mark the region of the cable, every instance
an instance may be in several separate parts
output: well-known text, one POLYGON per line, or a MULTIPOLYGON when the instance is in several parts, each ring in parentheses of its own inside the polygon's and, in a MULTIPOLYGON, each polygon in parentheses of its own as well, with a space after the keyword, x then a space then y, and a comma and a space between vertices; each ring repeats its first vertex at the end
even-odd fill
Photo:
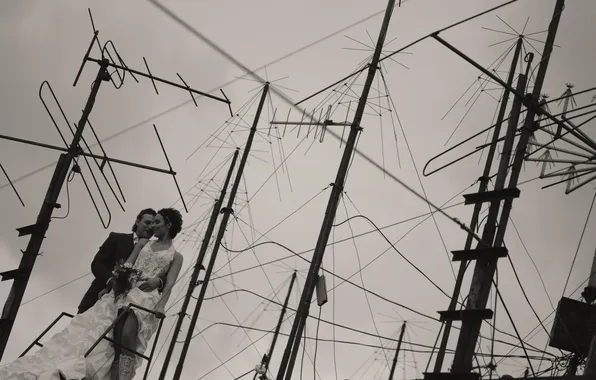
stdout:
MULTIPOLYGON (((352 240, 355 250, 359 271, 358 270, 363 289, 365 287, 362 268, 359 251, 354 237, 354 233, 350 222, 348 220, 348 225, 352 236, 352 240)), ((374 316, 374 315, 370 301, 366 292, 364 294, 367 305, 374 328, 377 335, 380 335, 374 316)), ((342 203, 344 206, 346 217, 349 217, 347 207, 345 203, 345 200, 342 196, 342 203)), ((382 350, 388 367, 390 366, 389 358, 384 350, 382 350)), ((352 202, 352 204, 358 213, 359 211, 352 202)), ((381 347, 382 345, 382 341, 380 341, 381 347)))
POLYGON ((371 219, 363 215, 355 215, 338 224, 337 227, 344 223, 348 223, 352 219, 361 218, 365 220, 373 226, 376 230, 382 237, 391 247, 394 251, 398 253, 404 260, 418 272, 436 288, 443 294, 449 298, 451 297, 438 285, 427 275, 395 247, 395 246, 386 236, 376 225, 371 219))
MULTIPOLYGON (((358 288, 376 296, 377 297, 390 303, 405 309, 414 313, 432 320, 438 321, 438 319, 417 311, 404 305, 388 299, 351 281, 344 278, 326 269, 321 269, 325 272, 333 276, 358 288)), ((281 247, 292 253, 304 261, 309 262, 309 260, 301 256, 282 244, 277 242, 265 242, 261 244, 267 243, 276 245, 281 247)))
MULTIPOLYGON (((344 282, 346 282, 380 298, 385 301, 406 309, 419 315, 426 317, 435 321, 439 321, 438 319, 417 311, 404 305, 398 303, 385 298, 374 292, 356 284, 350 281, 349 282, 349 278, 343 278, 339 276, 334 273, 323 268, 322 270, 327 273, 331 274, 331 275, 340 279, 344 282)), ((285 249, 297 256, 304 261, 309 262, 309 260, 296 253, 287 247, 280 243, 273 241, 260 243, 254 246, 269 244, 273 244, 281 247, 285 249)), ((515 338, 518 338, 514 335, 501 330, 497 329, 499 333, 515 338)), ((490 321, 488 324, 491 326, 490 321)), ((533 347, 540 352, 537 348, 533 347)), ((349 277, 353 277, 353 275, 349 277)))
MULTIPOLYGON (((574 290, 570 296, 571 296, 577 292, 586 282, 588 282, 592 274, 584 281, 574 290)), ((557 310, 553 309, 546 317, 542 319, 542 322, 546 321, 549 318, 554 314, 555 314, 557 310)), ((532 333, 540 327, 540 324, 539 324, 533 328, 524 338, 524 340, 528 338, 532 333)), ((516 350, 516 349, 520 348, 518 344, 506 354, 510 354, 516 350)), ((555 356, 555 355, 551 353, 547 353, 550 354, 548 355, 555 356)), ((497 364, 501 363, 501 359, 497 364)))
MULTIPOLYGON (((429 212, 405 219, 399 220, 401 221, 384 226, 378 228, 382 230, 397 226, 426 216, 428 220, 431 213, 429 212)), ((230 274, 224 274, 212 279, 212 281, 233 275, 259 268, 261 266, 254 266, 235 271, 230 274)), ((234 250, 228 247, 223 247, 233 253, 240 253, 259 246, 267 244, 271 244, 274 242, 268 241, 255 244, 248 248, 240 250, 234 250)), ((289 255, 281 258, 272 260, 264 263, 261 265, 265 266, 294 257, 294 255, 289 255)), ((376 232, 377 232, 376 228, 372 230, 354 235, 356 237, 361 237, 376 232)), ((327 246, 332 246, 349 240, 352 238, 344 238, 328 244, 327 246)), ((443 207, 446 209, 456 207, 464 204, 464 202, 460 202, 450 206, 443 207)), ((297 253, 299 255, 303 255, 311 252, 315 249, 311 249, 297 253)))
MULTIPOLYGON (((227 363, 236 357, 240 354, 248 349, 252 345, 249 345, 231 357, 220 365, 213 369, 208 372, 198 379, 200 380, 227 363)), ((200 334, 212 326, 220 324, 233 326, 236 327, 241 327, 241 326, 223 323, 214 323, 201 330, 200 334)), ((256 340, 255 343, 266 337, 268 333, 272 333, 274 330, 275 329, 269 330, 266 333, 256 340)), ((285 318, 283 322, 285 322, 290 318, 293 316, 291 315, 290 315, 285 318)), ((254 328, 245 328, 248 329, 253 329, 254 331, 254 328)))
POLYGON ((538 314, 535 309, 531 303, 517 272, 517 271, 510 256, 511 255, 507 255, 508 260, 511 265, 514 275, 522 293, 531 310, 538 320, 540 324, 550 339, 550 334, 542 322, 538 314))
MULTIPOLYGON (((240 254, 249 250, 252 250, 260 245, 267 243, 267 242, 255 244, 257 242, 267 234, 269 233, 286 221, 299 211, 301 210, 314 200, 332 186, 327 186, 309 199, 295 210, 285 217, 279 222, 272 227, 263 234, 249 246, 249 248, 240 250, 239 251, 233 250, 222 245, 222 246, 227 252, 238 253, 234 257, 214 272, 216 274, 219 272, 237 258, 240 254)), ((255 229, 249 224, 245 222, 240 218, 236 217, 237 221, 241 221, 247 225, 253 230, 255 229)), ((260 268, 264 266, 272 263, 271 261, 266 263, 257 265, 255 268, 260 268)), ((213 281, 219 278, 231 275, 230 274, 226 275, 223 275, 211 280, 213 281)), ((240 212, 236 213, 239 214, 240 212)))
MULTIPOLYGON (((454 197, 458 195, 462 193, 461 192, 458 194, 457 194, 449 200, 445 203, 447 203, 453 199, 454 198, 456 198, 454 197)), ((463 190, 462 191, 462 192, 466 190, 465 189, 463 190)), ((332 290, 336 289, 335 288, 335 285, 334 288, 332 290)), ((367 267, 369 264, 371 263, 367 264, 367 267)), ((334 279, 336 278, 334 277, 333 277, 334 279)), ((500 331, 499 331, 499 332, 503 333, 500 331)), ((410 231, 411 231, 411 230, 410 229, 410 231)), ((409 232, 409 231, 408 230, 408 232, 409 232)), ((377 256, 377 258, 378 258, 378 257, 377 256)), ((374 260, 373 259, 373 261, 374 261, 374 260)), ((366 293, 365 292, 365 294, 366 294, 366 293)))
MULTIPOLYGON (((502 305, 518 338, 523 351, 525 355, 528 359, 528 363, 532 372, 533 376, 536 377, 534 369, 530 360, 523 340, 520 335, 516 325, 502 296, 495 281, 493 280, 493 284, 495 287, 496 293, 501 302, 502 305)), ((498 267, 494 270, 498 272, 498 267)))
MULTIPOLYGON (((202 376, 197 379, 200 380, 204 378, 210 374, 223 366, 224 366, 239 355, 251 347, 254 344, 250 344, 244 348, 234 355, 228 359, 224 361, 219 365, 206 373, 202 376)), ((261 340, 268 335, 264 334, 256 340, 253 342, 256 343, 261 340)))
MULTIPOLYGON (((250 336, 246 330, 243 330, 244 333, 246 337, 251 344, 251 345, 255 350, 258 356, 262 358, 262 355, 256 345, 256 342, 252 340, 250 336)), ((236 322, 236 323, 240 324, 240 322, 232 310, 222 297, 221 300, 236 322)), ((211 284, 216 294, 219 294, 219 292, 214 284, 211 284)), ((205 284, 202 285, 205 286, 205 284)))
MULTIPOLYGON (((258 264, 261 265, 262 272, 266 279, 268 284, 273 291, 275 297, 279 302, 279 298, 276 293, 270 278, 269 276, 262 265, 261 262, 258 257, 255 250, 253 250, 255 249, 251 250, 258 264)), ((238 224, 238 219, 235 215, 234 220, 236 221, 238 228, 240 231, 246 243, 246 244, 250 244, 248 238, 242 229, 239 223, 238 224)), ((229 262, 231 261, 230 259, 229 262)))
MULTIPOLYGON (((239 253, 213 273, 216 274, 231 263, 234 260, 242 253, 246 251, 258 247, 254 244, 257 242, 264 236, 272 231, 304 208, 332 186, 328 185, 313 196, 284 218, 279 222, 272 227, 259 238, 253 242, 249 249, 238 251, 231 250, 226 247, 222 245, 222 246, 227 252, 239 253)), ((235 213, 237 215, 243 210, 241 210, 235 213)), ((249 224, 247 224, 249 227, 255 229, 249 224)), ((241 220, 237 216, 236 220, 241 220)), ((263 265, 259 265, 260 268, 263 265)))
POLYGON ((567 288, 575 262, 577 258, 586 229, 589 222, 590 218, 596 199, 596 191, 591 203, 586 220, 583 227, 573 260, 572 261, 566 281, 563 289, 562 296, 563 297, 565 296, 565 292, 567 288))
POLYGON ((76 174, 75 167, 78 167, 75 160, 75 165, 70 171, 67 177, 66 184, 66 189, 67 203, 66 214, 62 216, 52 216, 51 219, 66 219, 69 215, 71 206, 70 191, 70 184, 73 180, 76 174))
MULTIPOLYGON (((347 326, 311 316, 308 318, 314 319, 323 323, 350 331, 376 338, 394 342, 398 342, 398 340, 394 338, 383 336, 347 326)), ((239 292, 247 293, 268 301, 268 302, 284 307, 281 303, 258 294, 252 291, 245 289, 238 289, 219 294, 220 297, 239 292)), ((215 322, 201 330, 194 335, 193 335, 191 339, 195 338, 211 327, 218 325, 231 325, 223 322, 215 322)), ((411 345, 422 348, 433 349, 433 347, 428 345, 410 342, 411 345)), ((511 346, 516 346, 516 344, 501 340, 495 339, 496 342, 511 346)), ((532 346, 529 346, 533 352, 542 354, 544 352, 532 346)), ((290 307, 286 308, 294 313, 296 310, 290 307)), ((555 356, 551 353, 546 353, 552 356, 555 356)))
MULTIPOLYGON (((163 349, 166 345, 168 341, 168 339, 172 333, 175 327, 175 324, 172 324, 166 338, 155 356, 155 358, 159 357, 163 349)), ((148 375, 152 373, 154 366, 155 368, 156 361, 154 360, 149 370, 148 375)))
MULTIPOLYGON (((332 322, 335 323, 336 321, 336 308, 335 277, 332 277, 332 281, 333 289, 331 290, 332 302, 332 322)), ((338 370, 337 365, 337 348, 335 344, 333 346, 333 364, 334 370, 335 380, 339 380, 338 370)), ((335 245, 332 245, 332 269, 335 273, 336 268, 335 255, 335 245)), ((336 329, 334 325, 332 328, 332 337, 335 341, 336 337, 336 329)), ((333 229, 331 233, 332 235, 332 242, 335 243, 335 229, 333 229)))
MULTIPOLYGON (((418 363, 416 359, 415 353, 411 351, 412 357, 412 359, 414 363, 414 368, 416 373, 419 373, 418 367, 418 363)), ((412 349, 411 339, 409 331, 409 329, 406 329, 405 332, 406 336, 407 344, 409 344, 412 349)), ((404 350, 404 360, 405 362, 406 355, 404 350)))
MULTIPOLYGON (((372 337, 397 342, 397 340, 392 338, 368 332, 347 326, 311 316, 308 317, 321 322, 333 326, 372 337)), ((250 294, 267 301, 278 306, 284 307, 282 306, 284 305, 276 301, 263 296, 250 290, 240 288, 238 289, 222 293, 218 297, 222 297, 227 295, 236 293, 241 292, 250 294)), ((215 322, 210 325, 204 328, 190 338, 193 339, 200 335, 205 331, 211 327, 215 325, 228 325, 227 323, 219 322, 215 322)), ((426 345, 413 343, 412 344, 418 347, 427 348, 432 348, 426 345)), ((287 307, 287 309, 293 312, 296 312, 295 308, 287 307)))
POLYGON ((89 272, 85 274, 69 281, 68 282, 48 291, 22 303, 21 304, 20 306, 23 306, 40 298, 51 293, 60 289, 85 277, 91 274, 91 272, 89 272))
POLYGON ((510 220, 519 239, 521 244, 524 249, 524 250, 530 259, 538 275, 546 295, 552 308, 554 308, 554 305, 548 292, 545 283, 539 270, 535 262, 529 252, 522 238, 520 233, 513 220, 510 216, 510 220))
MULTIPOLYGON (((209 343, 207 339, 202 335, 201 337, 206 344, 209 349, 213 354, 215 357, 221 364, 224 368, 231 376, 231 377, 235 377, 234 376, 226 364, 221 359, 217 354, 216 352, 209 343)), ((251 344, 254 348, 254 343, 253 345, 251 340, 251 344)))
MULTIPOLYGON (((496 330, 497 316, 498 304, 497 299, 498 298, 494 297, 493 325, 490 348, 490 360, 488 368, 489 368, 489 378, 492 378, 493 371, 497 369, 494 360, 494 356, 495 338, 496 330)), ((498 270, 495 270, 495 281, 496 287, 498 287, 499 281, 499 275, 498 270)))
POLYGON ((246 376, 256 370, 252 369, 239 376, 234 378, 233 380, 238 380, 246 376))
POLYGON ((315 346, 313 358, 313 370, 316 374, 316 362, 318 349, 319 337, 319 331, 321 319, 322 307, 319 307, 319 314, 316 327, 315 342, 315 346))
POLYGON ((429 370, 433 355, 434 355, 437 349, 438 343, 439 340, 442 335, 443 329, 445 325, 445 322, 442 322, 440 326, 439 331, 436 338, 429 356, 425 370, 425 372, 428 372, 429 370))
MULTIPOLYGON (((396 106, 394 102, 382 70, 378 70, 382 79, 386 92, 387 92, 389 101, 391 102, 392 108, 395 111, 400 129, 404 137, 404 140, 409 154, 413 164, 415 173, 422 190, 422 194, 426 200, 428 198, 426 190, 421 178, 419 171, 417 166, 404 128, 399 117, 396 106)), ((456 275, 453 267, 453 263, 451 259, 450 254, 435 217, 435 213, 431 213, 431 217, 434 225, 444 249, 449 265, 453 275, 454 280, 456 279, 456 275)), ((429 206, 429 211, 432 212, 430 205, 429 206)))

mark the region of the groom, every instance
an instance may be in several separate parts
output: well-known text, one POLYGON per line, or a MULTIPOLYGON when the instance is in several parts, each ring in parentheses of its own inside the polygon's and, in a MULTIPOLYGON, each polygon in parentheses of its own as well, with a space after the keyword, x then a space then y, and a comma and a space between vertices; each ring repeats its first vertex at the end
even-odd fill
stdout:
MULTIPOLYGON (((132 228, 132 233, 119 233, 111 232, 108 237, 99 249, 92 262, 91 266, 92 272, 95 277, 89 289, 85 294, 78 307, 78 314, 83 313, 89 309, 97 302, 99 294, 107 287, 111 287, 112 276, 112 272, 117 262, 121 260, 126 260, 132 251, 134 246, 139 239, 143 238, 148 239, 152 237, 153 233, 152 226, 154 218, 156 214, 155 210, 150 208, 142 210, 138 215, 132 228)), ((163 287, 162 280, 156 280, 154 281, 148 281, 143 290, 148 291, 163 287)))

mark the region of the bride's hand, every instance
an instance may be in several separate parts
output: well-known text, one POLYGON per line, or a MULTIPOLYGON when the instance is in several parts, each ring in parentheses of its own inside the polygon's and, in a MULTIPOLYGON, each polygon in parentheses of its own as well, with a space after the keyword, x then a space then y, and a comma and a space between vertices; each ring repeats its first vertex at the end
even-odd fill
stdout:
POLYGON ((102 297, 110 292, 110 289, 109 288, 105 288, 99 293, 98 298, 99 299, 103 298, 102 297))
POLYGON ((156 289, 160 286, 161 280, 158 278, 152 278, 140 284, 139 287, 140 290, 146 292, 150 292, 156 289))
POLYGON ((137 243, 141 248, 145 246, 149 241, 149 239, 144 238, 140 238, 137 243))
POLYGON ((156 317, 159 319, 163 319, 166 317, 165 314, 165 309, 161 306, 157 306, 154 310, 155 314, 156 312, 156 317))

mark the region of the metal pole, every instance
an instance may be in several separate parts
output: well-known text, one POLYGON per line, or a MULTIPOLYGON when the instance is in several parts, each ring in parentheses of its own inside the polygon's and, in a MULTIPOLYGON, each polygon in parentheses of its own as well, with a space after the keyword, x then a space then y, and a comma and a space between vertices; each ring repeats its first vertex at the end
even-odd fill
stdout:
POLYGON ((233 206, 238 188, 242 179, 243 172, 248 158, 257 128, 260 117, 269 89, 269 82, 267 82, 263 89, 262 94, 246 144, 243 153, 230 194, 228 201, 227 206, 221 210, 223 215, 210 259, 205 274, 204 281, 201 288, 187 334, 187 337, 184 342, 180 358, 174 374, 173 379, 180 379, 186 355, 187 355, 192 336, 201 308, 215 263, 218 251, 225 233, 230 216, 233 212, 233 206))
MULTIPOLYGON (((515 133, 517 127, 522 106, 522 98, 516 97, 513 103, 510 117, 503 147, 501 159, 499 163, 499 168, 494 188, 495 191, 504 189, 507 172, 507 167, 510 161, 511 153, 514 145, 515 133)), ((490 204, 489 212, 483 232, 482 239, 485 244, 489 245, 493 242, 500 205, 500 201, 495 201, 490 204)), ((484 261, 479 260, 476 265, 468 299, 467 309, 479 309, 484 308, 476 303, 477 294, 474 291, 474 281, 478 281, 477 277, 479 270, 483 265, 484 261)), ((526 85, 527 79, 526 75, 520 74, 516 89, 524 89, 526 85)), ((458 352, 456 351, 452 372, 463 373, 470 370, 460 370, 457 366, 458 352)), ((468 335, 460 332, 458 343, 458 348, 463 342, 473 339, 468 335)), ((472 357, 470 357, 469 365, 471 366, 472 357)), ((462 325, 462 331, 465 324, 464 321, 462 325)))
POLYGON ((371 63, 368 68, 367 77, 358 104, 334 184, 332 189, 322 225, 300 301, 288 341, 276 380, 283 380, 285 375, 285 380, 290 380, 305 325, 309 312, 311 300, 314 292, 325 250, 335 217, 340 198, 343 192, 345 180, 355 147, 357 136, 362 129, 361 122, 368 98, 369 92, 375 76, 391 17, 395 4, 395 0, 389 0, 371 63))
POLYGON ((389 376, 389 380, 393 380, 393 378, 397 363, 400 350, 404 333, 405 331, 406 323, 404 322, 401 327, 401 329, 397 347, 395 353, 395 354, 389 376))
MULTIPOLYGON (((532 103, 528 109, 523 129, 517 146, 508 187, 514 189, 517 185, 518 179, 530 136, 536 127, 534 119, 537 113, 538 103, 552 51, 561 15, 564 8, 565 0, 557 0, 551 22, 549 27, 541 62, 539 66, 531 98, 527 100, 532 103)), ((455 353, 452 373, 467 373, 471 370, 473 356, 482 322, 481 320, 464 320, 455 353)), ((486 307, 487 302, 497 264, 496 260, 479 260, 476 264, 469 295, 467 309, 482 309, 486 307)), ((505 199, 498 227, 496 227, 497 217, 500 202, 491 202, 488 218, 483 235, 483 242, 490 246, 498 247, 502 245, 513 201, 512 199, 505 199)), ((496 182, 500 180, 504 181, 508 164, 502 160, 496 182)))
POLYGON ((580 363, 581 357, 576 354, 570 358, 568 366, 564 374, 566 376, 574 376, 577 372, 578 367, 580 363))
MULTIPOLYGON (((278 323, 276 327, 271 345, 268 351, 264 356, 261 364, 264 366, 266 376, 276 344, 287 309, 295 281, 297 277, 297 273, 295 271, 292 276, 287 295, 282 308, 281 313, 279 317, 278 323)), ((258 375, 255 373, 254 380, 258 375)))
MULTIPOLYGON (((594 300, 594 295, 596 292, 595 281, 596 283, 596 253, 593 259, 588 285, 582 294, 587 304, 593 304, 594 300)), ((596 375, 596 333, 592 338, 589 349, 585 364, 584 375, 596 375)), ((579 355, 575 354, 574 356, 576 357, 579 355)), ((575 375, 575 371, 571 373, 575 375)))
MULTIPOLYGON (((493 161, 502 124, 504 119, 508 104, 510 93, 509 89, 505 87, 501 102, 499 111, 497 118, 491 143, 486 160, 484 171, 480 180, 479 189, 478 193, 483 193, 487 191, 493 161)), ((439 350, 438 350, 434 368, 435 373, 441 372, 452 325, 452 320, 447 320, 445 326, 439 350)), ((462 261, 460 264, 453 293, 448 310, 451 311, 456 309, 458 296, 459 297, 465 274, 468 265, 468 261, 462 261)), ((516 69, 521 52, 523 38, 519 37, 517 42, 507 81, 508 86, 512 85, 515 75, 516 69)), ((470 225, 470 230, 475 230, 477 227, 482 204, 478 202, 474 207, 473 213, 470 225)), ((472 235, 468 234, 464 249, 469 251, 474 240, 472 235)))
POLYGON ((287 309, 293 286, 297 277, 297 273, 294 272, 291 280, 289 288, 278 322, 270 349, 269 348, 268 359, 266 363, 266 369, 269 369, 270 362, 276 343, 287 309))
POLYGON ((51 322, 49 326, 44 330, 39 335, 23 352, 19 357, 19 358, 24 356, 36 345, 40 347, 44 347, 43 346, 39 341, 59 320, 64 316, 71 318, 75 317, 73 315, 65 312, 63 312, 52 322, 51 322))
POLYGON ((79 143, 90 113, 93 108, 101 82, 111 80, 107 71, 109 61, 105 59, 99 62, 100 67, 73 138, 69 147, 68 153, 61 154, 49 185, 35 224, 18 229, 20 236, 31 235, 29 242, 21 260, 18 269, 7 273, 3 276, 3 280, 14 279, 8 298, 5 304, 0 322, 0 360, 3 355, 33 268, 49 226, 54 209, 61 207, 57 202, 69 170, 74 158, 78 155, 80 150, 79 143))
POLYGON ((192 273, 188 291, 187 292, 178 316, 172 339, 169 346, 159 378, 160 380, 164 380, 167 373, 168 366, 171 359, 176 342, 193 292, 196 287, 199 274, 201 269, 204 269, 203 262, 213 234, 215 227, 227 190, 238 157, 239 151, 238 148, 235 152, 223 186, 219 197, 214 206, 199 252, 199 254, 192 273))

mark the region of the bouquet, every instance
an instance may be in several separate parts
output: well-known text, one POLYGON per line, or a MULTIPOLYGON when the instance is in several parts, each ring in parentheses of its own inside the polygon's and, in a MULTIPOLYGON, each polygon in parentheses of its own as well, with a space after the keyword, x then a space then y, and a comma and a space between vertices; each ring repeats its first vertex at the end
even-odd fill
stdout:
POLYGON ((114 282, 113 286, 114 294, 115 298, 124 297, 136 282, 143 280, 142 273, 139 269, 134 268, 132 263, 126 262, 122 260, 117 263, 115 268, 112 273, 114 282))

